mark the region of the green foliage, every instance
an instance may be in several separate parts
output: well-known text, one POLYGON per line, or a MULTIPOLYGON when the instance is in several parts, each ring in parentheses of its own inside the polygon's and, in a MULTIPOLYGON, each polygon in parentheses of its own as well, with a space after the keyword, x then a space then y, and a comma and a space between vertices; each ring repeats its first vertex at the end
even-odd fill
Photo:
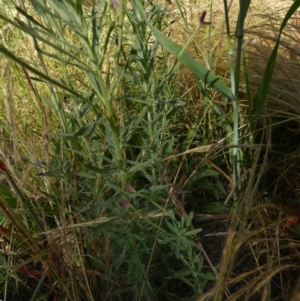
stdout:
MULTIPOLYGON (((219 258, 212 264, 199 238, 203 231, 201 225, 196 225, 195 216, 229 211, 227 203, 230 193, 235 190, 233 209, 237 207, 239 180, 247 154, 238 149, 239 139, 239 122, 240 63, 242 52, 243 26, 250 1, 242 2, 233 43, 228 18, 226 13, 231 90, 223 80, 193 58, 186 49, 193 44, 200 27, 199 23, 183 46, 170 38, 172 21, 166 6, 148 1, 109 2, 102 0, 89 3, 78 0, 63 1, 51 0, 30 0, 19 5, 12 1, 5 2, 7 9, 1 8, 0 19, 11 30, 8 34, 4 32, 0 50, 7 60, 6 73, 18 79, 21 91, 16 91, 14 103, 12 97, 13 87, 1 81, 5 103, 1 104, 1 133, 6 142, 1 145, 0 232, 8 249, 3 248, 1 256, 0 295, 12 299, 14 293, 30 300, 177 300, 183 298, 196 299, 206 293, 209 283, 220 283, 215 265, 219 265, 219 258), (181 90, 178 78, 184 67, 197 77, 195 88, 202 98, 196 106, 181 90), (18 34, 25 48, 18 50, 11 35, 18 34), (229 100, 233 103, 234 114, 227 111, 229 100), (221 143, 234 145, 233 149, 222 149, 221 143), (25 110, 25 117, 18 115, 17 106, 25 110), (232 56, 238 44, 235 64, 232 56), (233 172, 233 181, 227 174, 233 172), (215 101, 216 94, 221 104, 215 101)), ((269 61, 259 94, 251 102, 251 122, 257 122, 268 91, 281 35, 269 61)), ((296 0, 283 22, 280 33, 300 3, 296 0)), ((187 19, 178 1, 178 8, 190 33, 187 19)))
MULTIPOLYGON (((147 29, 146 23, 140 19, 134 5, 131 9, 124 7, 121 15, 102 1, 96 6, 84 7, 80 2, 34 1, 30 2, 35 11, 27 11, 25 7, 15 7, 23 18, 14 20, 2 14, 0 18, 33 39, 39 62, 28 63, 25 59, 14 54, 12 49, 1 44, 1 52, 34 76, 29 79, 33 87, 41 83, 41 90, 35 90, 37 98, 52 110, 53 124, 45 135, 45 141, 51 147, 49 159, 39 167, 36 180, 39 187, 40 201, 28 201, 31 197, 26 190, 20 191, 15 180, 10 182, 19 198, 26 205, 27 211, 21 214, 31 217, 35 224, 29 223, 29 229, 38 231, 35 235, 43 239, 44 243, 33 250, 32 259, 36 257, 43 263, 44 269, 32 294, 32 300, 50 283, 57 283, 49 292, 60 298, 73 298, 93 299, 98 295, 107 292, 111 300, 122 299, 127 295, 132 300, 149 300, 155 298, 161 284, 150 281, 155 268, 149 260, 153 251, 157 253, 154 244, 156 232, 167 232, 159 224, 159 217, 168 213, 161 200, 167 196, 166 187, 159 177, 165 166, 159 161, 173 151, 174 141, 169 130, 169 119, 179 106, 185 105, 183 101, 174 99, 174 71, 170 70, 167 61, 168 55, 159 48, 159 42, 147 29), (72 276, 75 287, 70 287, 63 293, 62 289, 66 284, 59 265, 73 275, 76 269, 80 270, 85 280, 72 276), (134 192, 125 191, 124 184, 131 182, 134 192), (75 247, 72 258, 67 258, 67 249, 75 247), (67 229, 56 238, 55 233, 62 227, 67 229), (103 283, 99 288, 92 285, 92 280, 103 283), (124 35, 117 31, 116 21, 122 28, 124 35), (60 257, 62 261, 58 264, 54 261, 60 257), (111 285, 116 286, 111 293, 111 285), (42 200, 43 206, 38 205, 42 200)), ((159 30, 166 30, 165 11, 162 7, 145 3, 148 17, 159 30)), ((14 203, 13 209, 20 212, 20 207, 14 203)), ((9 197, 6 204, 12 203, 9 197)))

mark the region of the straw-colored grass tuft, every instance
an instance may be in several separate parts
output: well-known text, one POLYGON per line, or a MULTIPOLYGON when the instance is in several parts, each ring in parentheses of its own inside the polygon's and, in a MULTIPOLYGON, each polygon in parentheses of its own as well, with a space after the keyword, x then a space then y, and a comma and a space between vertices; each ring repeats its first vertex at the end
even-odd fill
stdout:
MULTIPOLYGON (((207 6, 200 4, 187 5, 183 12, 186 18, 186 23, 180 17, 180 12, 175 9, 174 12, 173 37, 179 43, 184 45, 193 29, 197 26, 201 14, 205 9, 208 13, 207 19, 212 22, 211 26, 200 26, 197 36, 189 49, 191 55, 222 78, 228 78, 229 63, 228 60, 228 50, 225 32, 224 11, 223 2, 217 5, 213 5, 212 10, 207 6)), ((243 48, 246 52, 250 89, 253 97, 258 91, 266 65, 275 44, 280 25, 292 1, 280 1, 270 4, 270 1, 252 1, 250 7, 245 24, 244 43, 243 48)), ((273 78, 267 103, 267 107, 274 111, 289 111, 295 113, 299 113, 299 104, 300 82, 299 63, 300 49, 298 43, 300 36, 298 28, 300 14, 298 11, 289 22, 286 27, 282 36, 273 78)), ((236 20, 238 11, 238 6, 236 2, 231 2, 229 9, 231 25, 231 32, 234 33, 236 20)), ((192 91, 191 87, 193 80, 189 80, 190 76, 189 71, 182 69, 179 75, 186 90, 192 91)), ((241 100, 247 100, 242 97, 241 100)))
MULTIPOLYGON (((257 165, 251 167, 252 173, 261 169, 261 175, 256 185, 249 183, 239 207, 239 216, 232 218, 231 226, 227 230, 227 237, 223 244, 223 253, 219 253, 221 260, 218 280, 214 287, 208 290, 199 300, 298 300, 300 275, 299 270, 300 263, 299 228, 298 223, 300 215, 298 198, 300 189, 299 172, 300 159, 298 154, 300 99, 300 52, 299 43, 300 37, 299 26, 300 14, 298 10, 289 21, 282 35, 278 55, 268 96, 259 125, 258 141, 268 141, 271 145, 267 152, 258 159, 257 165)), ((248 83, 243 76, 240 90, 241 114, 245 114, 245 106, 251 103, 247 95, 246 84, 253 98, 259 90, 266 66, 276 41, 281 23, 292 1, 259 1, 253 0, 250 6, 245 24, 244 45, 247 69, 242 72, 248 76, 248 83)), ((175 20, 172 37, 183 46, 198 23, 202 11, 207 10, 207 20, 212 22, 211 26, 200 26, 197 36, 188 49, 189 53, 198 61, 218 75, 229 84, 229 67, 227 40, 226 40, 223 2, 213 3, 212 8, 203 4, 190 4, 181 12, 175 8, 172 16, 175 20), (181 19, 181 13, 185 16, 186 20, 181 19)), ((181 68, 178 74, 183 96, 201 110, 204 98, 198 90, 195 79, 187 69, 181 68)), ((234 34, 238 10, 238 1, 229 3, 231 33, 234 34)), ((232 112, 231 105, 221 106, 227 116, 232 112)), ((212 98, 218 106, 222 101, 218 98, 212 98)), ((215 216, 210 223, 214 226, 215 216)), ((204 248, 210 249, 204 242, 204 248)), ((213 251, 210 256, 217 256, 213 251)), ((252 177, 249 173, 248 181, 252 177)))

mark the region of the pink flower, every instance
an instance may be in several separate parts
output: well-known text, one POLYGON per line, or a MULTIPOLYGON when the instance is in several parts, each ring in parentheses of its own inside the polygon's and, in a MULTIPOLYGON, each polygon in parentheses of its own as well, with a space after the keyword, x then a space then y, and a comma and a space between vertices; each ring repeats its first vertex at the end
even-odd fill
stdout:
POLYGON ((115 10, 118 11, 119 9, 119 4, 118 0, 112 0, 112 4, 113 4, 115 10))
POLYGON ((119 202, 120 206, 127 208, 132 207, 132 206, 128 201, 124 200, 120 200, 119 202))

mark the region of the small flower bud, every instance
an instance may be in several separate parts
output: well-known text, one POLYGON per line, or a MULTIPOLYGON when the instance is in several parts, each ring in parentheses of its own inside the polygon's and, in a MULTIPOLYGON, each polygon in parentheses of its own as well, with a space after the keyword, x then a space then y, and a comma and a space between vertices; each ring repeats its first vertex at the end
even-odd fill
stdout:
POLYGON ((115 10, 118 11, 119 9, 119 4, 118 0, 112 0, 112 3, 115 10))
POLYGON ((0 170, 5 171, 7 168, 5 164, 1 159, 0 161, 0 170))
POLYGON ((136 192, 136 190, 129 184, 125 184, 124 188, 128 191, 132 193, 136 192))
POLYGON ((120 200, 119 202, 120 206, 127 208, 132 207, 132 206, 128 201, 124 200, 120 200))

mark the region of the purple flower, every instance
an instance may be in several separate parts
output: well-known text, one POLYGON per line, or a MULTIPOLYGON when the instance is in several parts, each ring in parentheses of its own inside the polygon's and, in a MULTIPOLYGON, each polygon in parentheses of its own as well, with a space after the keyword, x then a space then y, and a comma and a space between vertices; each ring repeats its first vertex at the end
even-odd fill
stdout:
POLYGON ((112 0, 112 3, 115 10, 118 11, 119 9, 119 4, 118 0, 112 0))
POLYGON ((120 206, 127 208, 132 207, 132 206, 128 201, 124 200, 120 200, 119 202, 120 206))

